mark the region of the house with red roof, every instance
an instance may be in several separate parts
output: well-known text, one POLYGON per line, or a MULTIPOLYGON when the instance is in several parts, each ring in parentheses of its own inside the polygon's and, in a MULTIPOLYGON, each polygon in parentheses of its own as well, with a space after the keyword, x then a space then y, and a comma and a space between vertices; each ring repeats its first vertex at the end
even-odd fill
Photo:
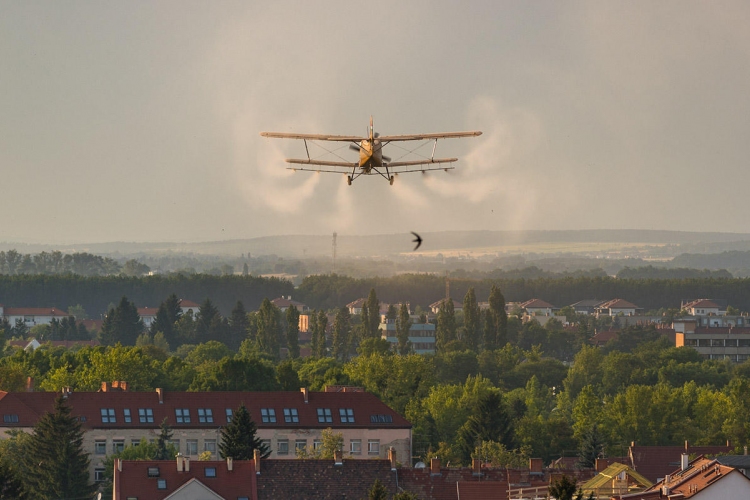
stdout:
MULTIPOLYGON (((103 383, 99 392, 76 392, 66 389, 63 393, 84 430, 83 446, 91 456, 90 470, 92 481, 103 478, 105 457, 139 441, 156 439, 159 433, 159 425, 165 418, 174 432, 173 443, 183 455, 196 460, 200 453, 209 452, 216 459, 221 427, 231 421, 234 412, 242 403, 247 407, 258 427, 258 436, 271 451, 271 458, 295 459, 297 450, 321 447, 323 430, 330 428, 344 437, 344 450, 351 459, 385 458, 388 447, 393 447, 401 457, 411 457, 412 425, 372 394, 350 387, 327 387, 325 392, 311 392, 306 389, 296 392, 172 392, 161 389, 151 392, 131 392, 125 382, 103 383)), ((30 431, 43 414, 52 410, 56 394, 49 392, 0 392, 0 414, 4 415, 0 428, 0 439, 5 437, 8 430, 30 431)))
POLYGON ((629 466, 652 482, 658 482, 680 465, 681 457, 686 454, 701 455, 730 454, 733 448, 730 444, 715 446, 692 446, 686 440, 684 446, 641 446, 632 442, 628 450, 629 466))
POLYGON ((429 305, 429 309, 431 310, 433 314, 438 314, 444 302, 448 300, 452 301, 454 307, 454 311, 457 312, 462 311, 463 303, 459 302, 454 299, 446 299, 444 298, 429 305))
POLYGON ((683 453, 677 469, 673 468, 663 479, 644 491, 636 493, 612 496, 611 500, 624 500, 628 499, 639 500, 676 499, 710 500, 715 499, 743 499, 750 498, 750 479, 736 469, 722 464, 717 460, 701 456, 689 462, 689 454, 683 453))
POLYGON ((629 316, 634 316, 638 310, 643 310, 637 306, 623 299, 618 298, 600 303, 595 309, 597 315, 614 316, 620 315, 629 316))
POLYGON ((113 479, 113 500, 141 499, 146 500, 178 499, 225 500, 257 500, 256 471, 252 460, 233 460, 229 458, 223 461, 198 461, 179 454, 174 461, 157 461, 115 460, 113 479))
POLYGON ((530 315, 539 315, 543 316, 552 315, 554 310, 558 308, 543 300, 535 298, 526 301, 519 304, 518 303, 518 307, 525 312, 530 315))
POLYGON ((5 317, 13 327, 19 319, 29 328, 43 324, 50 324, 53 319, 61 320, 71 315, 62 309, 53 308, 6 307, 0 304, 0 317, 5 317))
POLYGON ((722 310, 718 303, 711 299, 693 299, 695 300, 682 301, 681 306, 681 310, 686 312, 692 316, 718 316, 726 314, 726 309, 722 310))
POLYGON ((299 312, 305 312, 309 311, 309 307, 305 304, 297 301, 292 300, 291 296, 283 296, 269 301, 283 312, 284 312, 292 306, 296 307, 299 312))

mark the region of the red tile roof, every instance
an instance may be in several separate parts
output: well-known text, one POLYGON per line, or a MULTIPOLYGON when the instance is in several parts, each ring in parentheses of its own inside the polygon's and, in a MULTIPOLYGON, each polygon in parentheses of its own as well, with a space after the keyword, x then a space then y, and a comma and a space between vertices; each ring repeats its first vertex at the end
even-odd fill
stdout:
POLYGON ((299 309, 306 308, 307 306, 300 302, 292 300, 283 296, 272 300, 271 299, 271 303, 277 307, 282 308, 287 308, 293 305, 299 309))
MULTIPOLYGON (((305 404, 302 392, 177 392, 163 391, 163 403, 159 402, 158 392, 127 392, 71 392, 68 398, 74 415, 82 417, 84 428, 156 428, 165 417, 172 428, 213 428, 227 423, 225 409, 237 410, 241 403, 245 404, 259 428, 383 428, 411 428, 411 424, 372 394, 364 392, 309 392, 309 402, 305 404), (340 408, 354 409, 355 423, 340 423, 339 412, 340 408), (116 423, 102 423, 101 408, 114 408, 116 415, 116 423), (285 423, 283 408, 297 408, 299 423, 285 423), (153 422, 139 423, 138 408, 151 408, 153 413, 153 422), (262 422, 260 408, 275 408, 276 422, 262 422), (327 408, 331 410, 332 422, 318 422, 317 408, 327 408), (176 421, 175 409, 189 409, 190 423, 176 421), (213 422, 199 422, 198 409, 211 409, 213 422), (123 422, 124 409, 130 409, 132 423, 123 422), (393 422, 387 423, 379 420, 376 415, 388 415, 393 422), (370 421, 373 414, 376 422, 370 421)), ((12 393, 0 392, 0 414, 19 414, 18 422, 5 426, 24 427, 33 426, 42 414, 52 410, 55 393, 47 392, 22 392, 12 393)))
POLYGON ((519 303, 519 307, 523 309, 532 308, 554 308, 555 306, 543 300, 539 299, 531 299, 520 304, 519 303))
POLYGON ((681 456, 683 453, 703 455, 726 454, 731 452, 733 448, 730 446, 691 446, 687 442, 685 446, 630 446, 628 455, 633 469, 651 481, 656 482, 679 467, 681 456))
POLYGON ((55 308, 13 308, 9 307, 4 309, 4 316, 43 316, 66 317, 71 315, 65 311, 55 308))
POLYGON ((241 461, 237 460, 232 462, 232 471, 228 470, 228 461, 189 461, 189 471, 177 471, 177 460, 166 460, 164 461, 120 461, 114 468, 114 499, 124 500, 130 497, 141 499, 158 500, 164 499, 189 483, 197 481, 221 497, 227 500, 235 500, 240 497, 256 498, 256 476, 253 460, 241 461), (149 477, 149 468, 158 468, 158 477, 149 477), (165 480, 166 489, 158 489, 158 480, 165 480), (206 469, 213 469, 215 477, 206 477, 206 469))
POLYGON ((139 316, 143 317, 146 316, 156 316, 157 312, 158 312, 158 308, 150 307, 144 307, 140 308, 137 308, 137 313, 138 311, 139 316))
POLYGON ((696 299, 682 305, 682 309, 699 308, 714 308, 718 309, 721 307, 710 299, 696 299))
POLYGON ((619 299, 614 299, 603 303, 598 306, 597 305, 597 309, 639 309, 636 305, 627 301, 623 299, 619 299))
POLYGON ((359 298, 354 301, 347 304, 346 307, 349 308, 362 308, 363 304, 368 300, 365 298, 359 298))
MULTIPOLYGON (((430 304, 429 308, 438 308, 442 306, 443 302, 444 302, 448 299, 445 299, 445 298, 430 304)), ((463 305, 463 303, 459 302, 454 299, 452 299, 454 307, 454 310, 461 309, 462 309, 463 305)))
POLYGON ((377 478, 386 489, 390 499, 396 492, 396 473, 392 471, 388 460, 365 460, 343 459, 341 465, 335 465, 333 460, 262 460, 260 464, 260 473, 257 477, 258 500, 276 500, 283 499, 306 500, 341 500, 345 499, 358 500, 368 498, 368 492, 377 478))
POLYGON ((746 485, 744 498, 750 497, 750 479, 734 468, 722 465, 717 460, 705 458, 701 456, 690 462, 685 471, 678 468, 672 470, 668 482, 666 477, 643 492, 620 496, 624 499, 630 499, 647 500, 665 498, 689 498, 702 493, 701 498, 719 498, 719 494, 709 493, 705 490, 714 484, 732 474, 746 485), (664 495, 666 486, 669 491, 668 495, 664 495))
POLYGON ((180 299, 179 303, 179 307, 184 308, 196 308, 196 309, 200 308, 200 304, 198 304, 192 301, 185 299, 180 299))

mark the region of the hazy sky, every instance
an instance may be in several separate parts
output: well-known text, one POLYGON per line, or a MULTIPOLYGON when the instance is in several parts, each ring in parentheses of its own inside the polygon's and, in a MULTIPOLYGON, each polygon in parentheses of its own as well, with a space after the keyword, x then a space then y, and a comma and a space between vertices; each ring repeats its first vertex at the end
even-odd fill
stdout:
POLYGON ((364 234, 453 229, 522 229, 635 228, 750 232, 747 186, 750 181, 750 1, 549 2, 530 1, 230 2, 0 1, 0 240, 22 242, 187 241, 231 239, 280 234, 364 234), (390 134, 480 129, 482 137, 438 142, 437 155, 460 156, 455 172, 401 175, 392 187, 382 178, 362 177, 348 187, 343 175, 287 172, 282 157, 305 155, 302 143, 259 138, 262 130, 364 135, 370 114, 379 133, 390 134))

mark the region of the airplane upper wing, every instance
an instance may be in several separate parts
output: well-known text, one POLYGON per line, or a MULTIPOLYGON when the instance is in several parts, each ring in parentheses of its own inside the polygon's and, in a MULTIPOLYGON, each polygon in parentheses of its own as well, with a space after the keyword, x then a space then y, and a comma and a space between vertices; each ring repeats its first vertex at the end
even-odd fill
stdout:
POLYGON ((469 131, 465 132, 453 132, 441 133, 419 134, 404 135, 384 136, 380 136, 378 137, 381 142, 412 141, 419 140, 441 139, 456 138, 480 136, 483 133, 480 131, 469 131))
POLYGON ((459 160, 456 158, 442 158, 438 159, 429 159, 413 161, 397 162, 392 162, 388 163, 388 167, 391 168, 405 167, 409 166, 426 165, 438 164, 447 163, 453 163, 459 160))
POLYGON ((302 134, 290 133, 268 132, 261 132, 260 135, 264 137, 273 138, 298 139, 307 140, 332 141, 337 141, 346 142, 367 140, 369 138, 358 136, 326 135, 324 134, 302 134))

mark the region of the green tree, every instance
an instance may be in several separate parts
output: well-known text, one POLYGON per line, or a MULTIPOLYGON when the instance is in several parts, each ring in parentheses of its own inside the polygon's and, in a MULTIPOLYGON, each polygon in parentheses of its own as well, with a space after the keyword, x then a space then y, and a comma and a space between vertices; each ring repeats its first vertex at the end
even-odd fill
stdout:
POLYGON ((480 311, 475 294, 474 287, 470 287, 464 298, 463 305, 464 329, 465 332, 463 340, 468 348, 476 352, 478 352, 480 321, 480 311))
POLYGON ((438 314, 436 332, 436 347, 438 351, 442 350, 450 343, 456 340, 456 324, 453 300, 448 298, 442 301, 438 314))
POLYGON ((231 457, 236 460, 250 460, 254 458, 254 450, 259 449, 262 458, 267 458, 271 452, 267 447, 257 436, 257 427, 245 405, 241 404, 239 408, 234 412, 231 422, 222 428, 219 449, 222 458, 231 457))
POLYGON ((578 465, 582 468, 594 468, 596 464, 596 460, 602 456, 604 449, 604 443, 598 429, 598 427, 595 423, 584 435, 579 449, 578 458, 579 456, 578 465))
POLYGON ((261 304, 256 316, 257 320, 257 342, 261 351, 269 355, 274 359, 278 359, 279 353, 280 313, 279 309, 266 298, 261 304))
POLYGON ((247 313, 242 302, 238 300, 230 315, 229 326, 230 324, 228 347, 235 351, 238 349, 242 341, 248 337, 249 321, 247 313))
POLYGON ((173 436, 173 432, 167 422, 167 418, 164 418, 160 425, 160 432, 156 442, 156 447, 153 458, 155 460, 167 460, 175 457, 174 448, 171 442, 173 436))
POLYGON ((368 500, 388 500, 388 492, 384 485, 377 478, 368 492, 368 500))
POLYGON ((313 310, 309 315, 309 322, 308 326, 311 338, 310 349, 311 347, 311 357, 316 358, 320 350, 319 346, 321 341, 320 333, 319 331, 318 314, 316 310, 313 310))
POLYGON ((15 470, 5 463, 0 462, 0 500, 20 500, 26 498, 26 493, 24 487, 24 483, 22 479, 15 470))
POLYGON ((196 339, 199 344, 211 340, 223 341, 224 339, 221 330, 221 316, 218 309, 210 299, 206 299, 201 305, 195 319, 196 339))
POLYGON ((122 268, 121 273, 126 276, 134 277, 138 277, 143 276, 149 273, 151 269, 145 264, 141 263, 134 259, 129 259, 131 260, 126 261, 122 268))
POLYGON ((494 284, 491 288, 488 300, 489 304, 489 308, 485 318, 486 323, 485 330, 485 349, 491 349, 504 346, 508 339, 508 318, 505 309, 505 298, 499 289, 494 284))
POLYGON ((468 419, 459 431, 457 436, 462 452, 463 463, 469 463, 472 452, 484 441, 491 441, 500 443, 509 449, 513 446, 513 432, 510 418, 499 393, 495 392, 490 392, 479 400, 476 410, 468 419))
POLYGON ((351 332, 351 327, 349 310, 345 307, 341 307, 336 314, 333 325, 332 343, 333 357, 338 360, 345 361, 348 359, 348 354, 351 332))
POLYGON ((318 314, 318 330, 319 334, 318 351, 315 353, 316 357, 321 358, 326 356, 326 332, 328 325, 328 317, 325 311, 321 310, 318 314))
POLYGON ((194 391, 273 391, 279 389, 273 364, 269 361, 257 358, 234 358, 224 357, 218 363, 206 365, 196 376, 190 385, 189 390, 194 391))
POLYGON ((559 500, 579 500, 583 497, 583 493, 579 488, 577 493, 577 487, 575 479, 563 474, 562 476, 549 486, 549 496, 559 500))
POLYGON ((406 355, 410 353, 412 349, 411 343, 409 340, 409 335, 412 323, 407 304, 402 302, 396 320, 396 331, 398 342, 398 352, 402 355, 406 355))
POLYGON ((25 457, 27 464, 25 481, 31 497, 36 498, 87 498, 93 495, 96 488, 90 483, 88 470, 89 462, 88 454, 83 450, 83 432, 81 424, 71 413, 71 409, 64 397, 60 395, 55 400, 53 412, 46 413, 38 420, 25 457))
POLYGON ((294 359, 298 358, 300 353, 299 344, 299 320, 300 314, 297 308, 292 304, 287 310, 286 314, 287 326, 287 345, 289 356, 290 358, 294 359))
POLYGON ((138 337, 144 330, 143 322, 138 313, 135 304, 129 301, 124 295, 117 306, 109 310, 103 322, 100 337, 101 342, 106 345, 113 345, 119 342, 125 345, 131 346, 135 344, 138 337))
POLYGON ((364 338, 376 338, 379 336, 380 312, 380 302, 378 299, 374 288, 372 288, 369 293, 366 303, 367 317, 364 313, 365 309, 363 306, 363 318, 364 338))

